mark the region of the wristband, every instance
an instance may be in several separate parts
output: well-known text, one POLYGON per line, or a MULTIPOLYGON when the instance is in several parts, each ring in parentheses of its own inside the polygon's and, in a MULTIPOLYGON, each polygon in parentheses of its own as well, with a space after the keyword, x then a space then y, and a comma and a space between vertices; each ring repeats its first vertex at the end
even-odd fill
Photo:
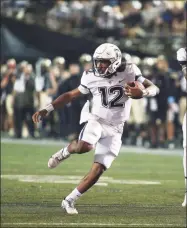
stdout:
POLYGON ((48 113, 52 112, 54 109, 53 105, 51 104, 47 105, 44 109, 46 109, 48 113))
POLYGON ((144 97, 148 96, 149 92, 148 93, 147 89, 144 89, 142 90, 143 94, 142 96, 144 97))
POLYGON ((143 97, 152 97, 156 96, 159 92, 159 89, 156 87, 151 88, 147 89, 149 88, 145 89, 141 90, 143 91, 143 97))

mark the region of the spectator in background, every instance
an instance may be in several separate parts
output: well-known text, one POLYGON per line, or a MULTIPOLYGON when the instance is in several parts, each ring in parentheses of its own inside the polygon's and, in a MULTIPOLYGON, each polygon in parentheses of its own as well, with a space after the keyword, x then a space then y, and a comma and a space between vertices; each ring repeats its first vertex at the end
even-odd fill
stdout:
MULTIPOLYGON (((67 123, 70 123, 71 116, 69 112, 70 112, 69 108, 70 104, 66 104, 63 109, 59 109, 58 112, 59 119, 60 125, 59 130, 60 138, 66 138, 69 133, 69 124, 67 123)), ((69 71, 65 71, 63 77, 63 78, 58 86, 58 89, 56 97, 60 96, 66 89, 67 92, 68 83, 66 83, 66 80, 70 79, 71 75, 70 75, 69 71)))
POLYGON ((157 27, 157 33, 159 29, 161 31, 159 32, 166 33, 177 33, 184 32, 186 27, 186 24, 184 16, 184 1, 163 1, 161 4, 162 7, 163 5, 163 9, 161 6, 160 9, 161 9, 159 17, 156 18, 155 24, 157 27))
POLYGON ((183 6, 182 7, 179 5, 175 4, 173 8, 171 9, 172 17, 172 29, 174 33, 180 33, 178 34, 182 33, 180 32, 185 33, 186 29, 186 23, 183 6))
POLYGON ((22 138, 22 129, 24 121, 26 122, 30 136, 34 138, 35 137, 34 132, 34 125, 32 121, 32 114, 34 111, 34 93, 35 89, 34 84, 34 76, 33 69, 31 64, 29 64, 24 67, 23 71, 17 78, 14 85, 13 91, 14 99, 13 97, 14 111, 14 117, 15 133, 15 137, 18 138, 22 138))
POLYGON ((88 54, 85 53, 81 55, 79 59, 79 61, 81 68, 81 74, 85 71, 87 71, 91 69, 92 67, 92 56, 88 54))
POLYGON ((186 20, 185 22, 186 10, 186 2, 181 0, 151 1, 144 1, 140 0, 132 1, 114 1, 110 0, 98 1, 75 1, 71 0, 45 1, 42 2, 29 0, 21 1, 13 1, 2 0, 1 6, 3 15, 16 18, 16 19, 23 20, 27 23, 36 23, 42 26, 47 26, 50 30, 66 33, 86 33, 88 37, 91 34, 96 36, 105 37, 109 35, 117 37, 123 33, 127 37, 142 37, 146 36, 147 32, 156 33, 156 35, 159 31, 161 36, 176 33, 180 34, 185 32, 186 26, 186 20), (96 27, 96 32, 92 29, 96 27), (112 30, 116 32, 112 34, 112 30))
POLYGON ((83 7, 81 17, 82 15, 81 21, 81 25, 82 27, 88 29, 86 28, 93 29, 95 26, 95 18, 94 13, 96 8, 100 1, 92 0, 93 1, 85 0, 83 2, 82 0, 83 7))
MULTIPOLYGON (((154 97, 150 97, 152 98, 147 98, 145 102, 145 99, 144 101, 146 104, 145 113, 146 111, 146 123, 144 123, 144 133, 142 130, 142 134, 144 137, 144 145, 147 147, 156 148, 158 145, 157 136, 158 138, 157 125, 156 121, 157 119, 157 114, 158 110, 157 99, 154 97)), ((157 60, 158 59, 154 58, 146 57, 148 58, 144 58, 141 62, 142 73, 144 76, 145 77, 152 81, 155 85, 157 81, 157 80, 154 70, 154 66, 157 60)))
POLYGON ((48 101, 48 97, 46 95, 46 89, 50 87, 51 83, 50 82, 49 76, 49 72, 51 65, 51 60, 47 59, 39 59, 36 63, 36 71, 35 84, 35 88, 37 96, 37 103, 36 105, 38 109, 40 109, 46 105, 46 104, 51 101, 48 101))
MULTIPOLYGON (((139 99, 141 100, 132 99, 132 103, 130 117, 128 123, 128 128, 130 131, 129 136, 128 134, 128 139, 132 145, 142 146, 144 143, 146 134, 145 133, 145 129, 144 131, 146 120, 146 110, 147 98, 143 97, 145 98, 139 99), (136 114, 139 113, 139 115, 136 114)), ((142 62, 140 58, 136 56, 132 56, 129 58, 126 53, 126 62, 129 63, 133 63, 137 65, 137 66, 141 68, 141 62, 142 62)))
MULTIPOLYGON (((186 84, 181 80, 181 76, 169 69, 168 63, 164 63, 162 56, 157 59, 149 58, 140 59, 136 56, 131 56, 125 53, 123 54, 123 60, 131 61, 139 65, 142 70, 143 75, 161 87, 161 93, 166 94, 157 99, 150 98, 146 100, 142 99, 140 104, 145 106, 147 101, 147 116, 150 122, 144 121, 145 113, 140 113, 137 120, 133 115, 133 110, 136 114, 137 102, 134 100, 132 104, 132 111, 130 120, 128 124, 128 134, 124 131, 123 140, 125 144, 149 146, 147 142, 151 143, 150 147, 167 146, 171 148, 182 139, 179 128, 179 124, 180 122, 186 107, 186 95, 185 88, 186 84), (167 138, 168 144, 163 143, 167 138), (160 100, 164 103, 162 108, 160 100), (180 109, 178 114, 175 109, 180 109)), ((83 71, 92 68, 91 56, 88 54, 82 54, 79 59, 79 66, 76 64, 70 64, 68 69, 65 68, 65 59, 62 57, 58 57, 53 60, 53 65, 50 59, 39 59, 36 64, 35 90, 34 94, 38 94, 34 98, 35 108, 40 109, 50 102, 51 98, 58 96, 66 91, 69 91, 80 79, 79 75, 81 75, 83 71)), ((92 98, 90 94, 87 98, 83 99, 83 97, 69 104, 63 109, 58 112, 54 112, 54 116, 51 115, 43 121, 43 125, 34 126, 39 129, 41 137, 53 137, 59 136, 71 140, 76 138, 76 133, 80 126, 78 121, 81 108, 87 99, 91 100, 92 98), (60 118, 61 125, 58 125, 57 123, 60 118), (75 121, 72 127, 69 123, 75 121)), ((6 123, 7 109, 5 104, 9 102, 9 108, 13 109, 12 103, 8 101, 6 94, 5 88, 1 90, 1 117, 4 113, 4 119, 1 118, 2 127, 6 132, 8 127, 6 123)), ((21 79, 26 67, 29 63, 27 61, 23 61, 17 65, 17 70, 15 67, 16 77, 15 75, 16 80, 21 79)), ((7 83, 6 74, 8 72, 7 63, 1 66, 1 86, 7 83)), ((21 123, 25 125, 25 118, 21 123)), ((16 96, 19 96, 19 89, 16 96)), ((14 79, 12 82, 14 87, 14 79)), ((16 82, 17 86, 20 83, 16 82)), ((18 89, 22 88, 20 85, 18 89)), ((23 132, 22 130, 22 136, 24 136, 23 132)))
POLYGON ((96 20, 96 34, 94 34, 98 37, 104 37, 106 38, 110 36, 114 36, 119 38, 120 34, 120 28, 124 26, 122 24, 121 22, 122 16, 119 11, 120 11, 119 8, 114 8, 110 6, 106 5, 102 7, 100 12, 96 20))
MULTIPOLYGON (((82 108, 81 101, 82 98, 79 98, 67 104, 65 108, 65 112, 61 111, 62 110, 59 111, 61 124, 60 122, 60 124, 62 129, 66 129, 67 137, 69 141, 76 139, 78 135, 80 128, 79 123, 80 113, 82 108)), ((77 63, 73 63, 69 65, 69 68, 70 78, 67 79, 64 83, 59 86, 58 95, 57 93, 58 96, 73 89, 74 88, 79 85, 80 81, 80 68, 78 64, 77 63)))
MULTIPOLYGON (((37 64, 37 75, 35 79, 35 83, 37 94, 39 105, 40 109, 41 108, 50 103, 51 101, 55 96, 57 91, 58 85, 58 80, 60 80, 60 70, 56 65, 52 66, 51 64, 51 60, 47 59, 40 59, 37 64)), ((56 134, 55 125, 55 111, 53 114, 48 116, 43 122, 42 120, 42 124, 39 128, 40 133, 41 137, 44 137, 53 136, 56 134)))
POLYGON ((19 78, 20 76, 23 72, 25 68, 29 63, 26 61, 24 60, 20 62, 17 67, 17 74, 19 78))
POLYGON ((168 142, 167 143, 167 147, 170 149, 172 149, 176 147, 176 138, 177 128, 179 125, 178 119, 179 113, 179 104, 180 90, 180 86, 179 73, 174 71, 170 69, 170 87, 168 99, 167 121, 167 138, 168 142))
POLYGON ((1 84, 1 88, 0 92, 1 96, 1 101, 0 105, 1 111, 0 113, 1 117, 0 116, 1 122, 1 131, 5 132, 8 131, 8 125, 6 117, 7 117, 6 112, 5 101, 6 103, 6 94, 4 88, 3 90, 3 86, 2 82, 6 72, 7 72, 7 68, 6 64, 2 64, 4 65, 1 65, 1 73, 0 78, 1 84))
POLYGON ((69 2, 63 1, 58 1, 60 0, 56 1, 54 6, 49 11, 48 9, 46 20, 47 27, 51 29, 51 30, 58 31, 64 30, 64 32, 70 31, 69 30, 71 26, 71 22, 70 18, 71 14, 70 9, 68 3, 69 2))
POLYGON ((155 71, 156 77, 153 79, 156 81, 156 85, 160 88, 160 94, 156 96, 156 97, 155 101, 150 99, 149 108, 150 109, 152 114, 151 118, 154 124, 153 125, 152 131, 153 135, 156 135, 157 139, 157 144, 152 146, 154 147, 158 144, 161 148, 167 146, 171 148, 175 147, 174 146, 173 139, 174 141, 175 131, 175 126, 174 124, 175 116, 178 111, 178 107, 176 102, 177 96, 177 91, 175 83, 171 77, 172 73, 171 69, 169 67, 168 62, 164 56, 159 56, 157 60, 156 67, 156 73, 155 71), (166 146, 165 142, 167 138, 167 144, 166 146))
MULTIPOLYGON (((53 100, 56 96, 57 91, 58 89, 58 85, 61 80, 61 73, 62 75, 60 68, 56 66, 52 66, 50 69, 49 74, 50 87, 46 90, 47 95, 49 98, 49 100, 53 100)), ((55 137, 59 136, 58 135, 58 130, 57 126, 58 118, 57 112, 53 112, 55 113, 50 113, 52 114, 48 116, 49 129, 48 136, 55 137)))
POLYGON ((2 103, 3 104, 6 106, 4 107, 6 111, 4 112, 7 114, 7 118, 8 130, 10 136, 13 136, 14 134, 14 125, 13 116, 14 114, 12 105, 13 101, 13 97, 12 94, 14 83, 16 79, 16 73, 17 75, 16 67, 16 63, 15 59, 9 59, 6 64, 7 68, 6 72, 4 72, 4 75, 1 82, 1 87, 2 93, 3 93, 1 98, 3 98, 2 103))
POLYGON ((65 58, 61 56, 58 56, 54 58, 53 61, 53 66, 56 66, 59 70, 61 75, 62 73, 63 75, 63 71, 65 70, 65 62, 66 64, 65 58))

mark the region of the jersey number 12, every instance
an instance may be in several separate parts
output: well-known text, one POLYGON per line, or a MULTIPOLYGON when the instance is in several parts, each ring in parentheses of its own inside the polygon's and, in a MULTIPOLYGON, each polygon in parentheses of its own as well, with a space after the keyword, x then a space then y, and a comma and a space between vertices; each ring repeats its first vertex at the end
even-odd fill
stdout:
POLYGON ((105 87, 100 87, 98 88, 99 92, 101 95, 101 101, 103 106, 107 108, 120 107, 124 107, 124 102, 119 102, 124 95, 124 92, 123 87, 119 86, 114 86, 109 88, 105 87), (109 99, 109 95, 113 95, 111 94, 116 94, 116 95, 110 102, 109 99))

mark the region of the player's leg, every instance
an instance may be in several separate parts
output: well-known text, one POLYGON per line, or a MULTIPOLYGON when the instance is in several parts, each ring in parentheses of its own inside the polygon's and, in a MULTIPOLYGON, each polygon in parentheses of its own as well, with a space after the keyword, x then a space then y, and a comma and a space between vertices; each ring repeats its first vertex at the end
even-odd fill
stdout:
POLYGON ((167 146, 169 149, 173 149, 175 146, 174 138, 175 132, 175 126, 174 122, 177 111, 178 113, 178 108, 176 104, 177 103, 172 103, 170 108, 168 108, 167 115, 167 122, 166 120, 167 128, 167 146))
POLYGON ((184 150, 183 161, 184 174, 185 180, 185 193, 184 202, 182 204, 183 207, 186 207, 187 205, 187 154, 186 139, 187 141, 186 136, 186 118, 187 118, 186 114, 185 114, 183 122, 183 146, 184 150))
POLYGON ((94 146, 101 136, 101 133, 102 129, 100 124, 96 121, 89 121, 84 127, 80 133, 78 141, 74 141, 71 143, 66 147, 61 149, 51 156, 51 157, 48 162, 48 167, 50 168, 54 168, 58 165, 63 161, 69 157, 71 156, 69 155, 76 153, 80 154, 88 152, 93 149, 93 144, 94 146))
POLYGON ((167 104, 166 106, 164 102, 163 106, 161 103, 158 107, 157 117, 158 121, 156 124, 157 124, 157 128, 158 142, 158 146, 162 148, 165 148, 165 143, 166 139, 165 137, 166 131, 166 127, 167 113, 167 109, 164 107, 167 107, 167 104))
POLYGON ((78 212, 75 208, 74 206, 75 202, 80 196, 94 185, 98 180, 105 170, 106 169, 105 166, 99 163, 96 163, 94 162, 88 174, 83 178, 78 186, 67 196, 62 201, 61 207, 65 209, 68 214, 78 214, 78 212))
POLYGON ((48 168, 53 168, 57 167, 60 163, 70 157, 70 155, 76 153, 80 154, 88 152, 93 149, 93 145, 84 141, 80 140, 76 141, 74 141, 71 143, 66 147, 61 149, 54 154, 49 158, 48 164, 48 168))
POLYGON ((87 174, 76 188, 62 201, 62 207, 65 208, 66 212, 71 214, 75 214, 78 213, 74 206, 75 201, 85 192, 91 188, 99 179, 105 170, 109 168, 114 160, 118 154, 121 146, 121 134, 116 133, 116 135, 112 137, 107 137, 99 140, 96 146, 94 161, 94 162, 91 169, 88 174, 87 174))

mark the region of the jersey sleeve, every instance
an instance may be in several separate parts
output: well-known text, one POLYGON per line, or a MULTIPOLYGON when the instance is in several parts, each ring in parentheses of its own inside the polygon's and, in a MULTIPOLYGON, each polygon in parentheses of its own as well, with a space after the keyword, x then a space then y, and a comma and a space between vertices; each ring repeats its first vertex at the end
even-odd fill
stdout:
POLYGON ((145 79, 142 75, 142 74, 139 68, 134 64, 133 65, 133 69, 135 77, 135 81, 140 81, 138 82, 143 83, 145 79))
POLYGON ((78 88, 81 93, 84 94, 88 94, 90 92, 88 88, 88 82, 87 78, 88 76, 84 70, 81 80, 81 82, 78 88))

